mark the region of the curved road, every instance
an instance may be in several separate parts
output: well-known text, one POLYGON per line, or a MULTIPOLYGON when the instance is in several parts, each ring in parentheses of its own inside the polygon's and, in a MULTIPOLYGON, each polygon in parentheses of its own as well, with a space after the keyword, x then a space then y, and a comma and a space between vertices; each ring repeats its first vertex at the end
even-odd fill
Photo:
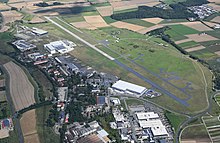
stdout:
POLYGON ((220 92, 215 92, 214 94, 210 96, 208 100, 209 102, 208 107, 203 111, 196 114, 192 116, 191 116, 181 124, 177 131, 177 133, 175 137, 176 143, 179 143, 181 139, 180 138, 183 130, 189 123, 198 118, 204 115, 212 109, 212 101, 213 97, 219 94, 220 94, 220 92))

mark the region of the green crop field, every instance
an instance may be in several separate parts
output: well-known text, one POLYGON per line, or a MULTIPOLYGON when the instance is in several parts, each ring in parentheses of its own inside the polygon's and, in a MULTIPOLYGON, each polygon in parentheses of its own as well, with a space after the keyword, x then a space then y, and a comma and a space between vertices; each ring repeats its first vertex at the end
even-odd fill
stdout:
POLYGON ((185 0, 161 0, 165 3, 170 4, 181 2, 187 1, 185 0))
POLYGON ((182 40, 188 38, 184 35, 195 34, 200 32, 196 30, 180 24, 176 24, 178 25, 171 25, 168 27, 172 28, 164 32, 167 34, 175 41, 182 40))
POLYGON ((122 20, 125 22, 137 25, 146 27, 150 27, 155 25, 155 24, 148 22, 138 19, 129 19, 125 20, 122 20))
POLYGON ((113 19, 109 16, 107 16, 103 17, 103 18, 107 24, 114 23, 112 22, 117 22, 117 20, 113 19))
POLYGON ((177 45, 184 49, 194 47, 200 45, 198 43, 193 41, 188 41, 190 42, 185 42, 177 45))

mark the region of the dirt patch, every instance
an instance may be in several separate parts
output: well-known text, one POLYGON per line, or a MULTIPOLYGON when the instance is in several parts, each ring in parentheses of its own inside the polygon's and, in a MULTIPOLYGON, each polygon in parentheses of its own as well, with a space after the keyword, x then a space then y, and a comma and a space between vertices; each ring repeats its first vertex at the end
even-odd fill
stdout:
POLYGON ((6 10, 10 10, 12 8, 10 7, 4 3, 0 3, 0 10, 4 10, 2 11, 6 10))
POLYGON ((219 5, 220 1, 220 0, 208 0, 209 2, 214 3, 218 3, 219 5))
POLYGON ((209 3, 208 5, 212 7, 214 9, 218 11, 220 11, 220 5, 217 5, 213 3, 209 3))
POLYGON ((1 129, 3 130, 0 130, 0 139, 4 138, 9 137, 9 130, 5 129, 1 129))
MULTIPOLYGON (((216 24, 217 23, 209 22, 204 22, 205 24, 211 27, 214 27, 216 24)), ((219 22, 220 24, 220 20, 219 18, 219 22)))
POLYGON ((187 42, 192 41, 191 39, 182 39, 184 40, 175 41, 176 44, 179 44, 187 42))
POLYGON ((220 56, 220 51, 218 51, 216 52, 214 53, 220 56))
POLYGON ((10 78, 10 94, 14 104, 15 110, 18 111, 24 108, 28 107, 33 104, 35 103, 34 94, 34 88, 30 81, 29 80, 27 76, 24 72, 19 66, 12 62, 7 62, 9 63, 4 64, 4 66, 8 73, 10 78))
POLYGON ((109 16, 113 14, 113 8, 110 6, 105 6, 101 7, 96 7, 97 10, 101 16, 109 16))
POLYGON ((3 80, 0 80, 0 87, 4 87, 5 85, 5 79, 1 79, 3 80))
POLYGON ((209 31, 214 30, 210 28, 203 24, 203 23, 197 21, 195 22, 187 22, 181 23, 186 26, 194 29, 200 31, 209 31))
POLYGON ((14 10, 10 11, 5 11, 1 12, 2 15, 4 19, 4 24, 10 23, 16 21, 17 20, 21 20, 23 16, 22 14, 14 10))
POLYGON ((119 28, 124 28, 132 31, 136 31, 135 32, 145 28, 145 27, 137 25, 124 22, 120 21, 118 21, 110 24, 113 26, 119 28))
POLYGON ((21 127, 24 138, 26 143, 39 143, 39 139, 36 128, 36 116, 35 109, 28 111, 23 114, 20 120, 21 127))
POLYGON ((214 18, 210 21, 213 22, 220 23, 220 16, 218 16, 214 18))
POLYGON ((37 16, 35 16, 35 17, 30 20, 32 21, 28 21, 33 24, 42 23, 46 22, 47 21, 37 16))
POLYGON ((84 21, 80 22, 75 22, 70 24, 77 28, 86 29, 88 29, 92 30, 97 29, 97 28, 88 23, 84 21))
POLYGON ((146 19, 141 19, 147 22, 154 23, 152 24, 157 24, 164 20, 165 19, 159 18, 144 18, 146 19))
POLYGON ((191 35, 186 35, 188 38, 196 42, 203 42, 217 40, 220 40, 207 34, 189 34, 191 35))
POLYGON ((131 0, 129 1, 110 1, 111 6, 113 7, 114 11, 117 10, 115 11, 119 10, 123 10, 133 8, 137 8, 138 6, 145 5, 150 6, 154 6, 160 3, 161 2, 159 2, 155 0, 131 0))
POLYGON ((207 48, 205 47, 201 45, 202 46, 197 46, 192 48, 186 49, 184 49, 188 52, 191 52, 201 50, 207 48))
POLYGON ((88 24, 89 24, 97 28, 104 27, 108 27, 109 26, 100 15, 95 15, 97 16, 84 16, 84 18, 88 24))
POLYGON ((142 29, 138 31, 137 32, 141 34, 146 34, 146 33, 156 29, 164 27, 163 25, 157 25, 147 28, 142 29))

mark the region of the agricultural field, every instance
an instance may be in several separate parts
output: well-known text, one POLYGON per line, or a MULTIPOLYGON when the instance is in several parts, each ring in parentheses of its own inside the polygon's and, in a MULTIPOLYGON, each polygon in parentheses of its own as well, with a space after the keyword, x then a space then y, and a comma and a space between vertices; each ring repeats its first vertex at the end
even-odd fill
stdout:
POLYGON ((24 138, 24 142, 29 142, 40 143, 36 128, 36 116, 35 109, 33 109, 31 110, 26 112, 22 114, 22 116, 20 120, 20 123, 22 131, 24 138))
POLYGON ((24 108, 28 107, 33 104, 35 103, 34 94, 34 88, 33 86, 24 72, 19 66, 12 62, 10 62, 5 64, 4 63, 4 67, 7 71, 10 77, 10 94, 14 104, 15 110, 18 111, 24 108), (25 89, 27 90, 24 90, 25 89))
POLYGON ((210 138, 213 143, 218 143, 220 140, 220 117, 218 116, 204 116, 202 119, 208 132, 210 138))

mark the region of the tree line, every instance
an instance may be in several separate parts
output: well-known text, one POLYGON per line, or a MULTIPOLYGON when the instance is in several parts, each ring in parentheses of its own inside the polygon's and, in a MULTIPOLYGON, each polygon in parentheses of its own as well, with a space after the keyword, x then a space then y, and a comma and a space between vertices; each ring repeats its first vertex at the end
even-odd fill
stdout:
POLYGON ((209 3, 206 1, 208 0, 188 0, 185 2, 181 2, 174 4, 170 4, 171 9, 165 9, 156 7, 140 6, 139 5, 138 10, 134 11, 127 12, 123 13, 119 13, 111 15, 111 17, 112 19, 121 20, 137 18, 148 18, 159 17, 165 19, 181 19, 192 18, 196 18, 197 16, 193 13, 188 10, 187 7, 200 5, 209 3))

